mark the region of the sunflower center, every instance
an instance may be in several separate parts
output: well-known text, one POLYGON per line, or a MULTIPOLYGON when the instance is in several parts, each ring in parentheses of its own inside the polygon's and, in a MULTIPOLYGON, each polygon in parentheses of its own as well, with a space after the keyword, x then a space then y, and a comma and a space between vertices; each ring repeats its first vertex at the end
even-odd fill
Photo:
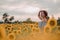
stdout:
POLYGON ((14 36, 12 35, 10 35, 10 39, 14 39, 14 36))
POLYGON ((55 24, 55 22, 54 21, 50 21, 50 26, 54 26, 55 24))

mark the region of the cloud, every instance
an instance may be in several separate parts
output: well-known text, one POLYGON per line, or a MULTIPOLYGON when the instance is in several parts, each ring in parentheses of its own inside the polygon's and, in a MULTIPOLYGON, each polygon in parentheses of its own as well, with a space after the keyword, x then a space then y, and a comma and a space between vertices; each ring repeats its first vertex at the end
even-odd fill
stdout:
POLYGON ((49 13, 49 17, 50 15, 54 14, 56 18, 56 14, 60 15, 60 0, 0 0, 0 15, 2 15, 4 12, 7 12, 8 14, 10 14, 10 15, 15 15, 15 17, 17 17, 17 19, 20 19, 20 18, 18 18, 20 16, 21 18, 24 20, 24 17, 26 17, 25 20, 27 17, 31 17, 33 20, 38 20, 37 14, 38 15, 38 13, 40 10, 46 10, 49 13), (21 16, 24 16, 24 17, 21 17, 21 16), (34 15, 32 16, 32 15, 34 15), (28 16, 26 17, 26 16, 28 16), (24 16, 25 15, 25 16, 24 16), (33 17, 34 16, 34 17, 33 17))

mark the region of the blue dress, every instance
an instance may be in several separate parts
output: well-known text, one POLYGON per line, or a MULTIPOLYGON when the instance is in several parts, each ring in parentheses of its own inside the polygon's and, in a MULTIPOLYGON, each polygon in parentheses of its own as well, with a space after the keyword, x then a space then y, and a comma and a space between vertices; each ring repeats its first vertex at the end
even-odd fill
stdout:
POLYGON ((46 25, 46 22, 40 21, 42 22, 38 22, 38 25, 41 30, 44 30, 44 26, 46 25))

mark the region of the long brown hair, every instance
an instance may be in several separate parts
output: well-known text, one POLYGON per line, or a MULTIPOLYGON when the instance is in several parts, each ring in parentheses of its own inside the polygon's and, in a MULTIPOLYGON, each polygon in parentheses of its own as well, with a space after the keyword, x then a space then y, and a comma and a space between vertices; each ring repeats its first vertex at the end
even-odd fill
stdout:
POLYGON ((48 14, 48 12, 44 10, 40 10, 42 11, 39 11, 38 16, 40 19, 40 12, 44 12, 46 18, 49 19, 48 14))

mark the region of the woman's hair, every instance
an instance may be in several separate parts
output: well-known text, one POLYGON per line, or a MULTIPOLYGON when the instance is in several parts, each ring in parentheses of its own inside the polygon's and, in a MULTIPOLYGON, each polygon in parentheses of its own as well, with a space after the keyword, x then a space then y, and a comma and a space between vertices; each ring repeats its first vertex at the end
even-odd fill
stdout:
POLYGON ((49 19, 48 16, 48 12, 44 10, 40 10, 42 11, 39 11, 38 15, 39 19, 41 14, 39 13, 42 12, 46 15, 44 16, 49 19))
POLYGON ((43 10, 39 11, 38 17, 39 15, 40 17, 40 12, 43 12, 45 15, 45 17, 49 15, 48 14, 47 11, 43 10))

